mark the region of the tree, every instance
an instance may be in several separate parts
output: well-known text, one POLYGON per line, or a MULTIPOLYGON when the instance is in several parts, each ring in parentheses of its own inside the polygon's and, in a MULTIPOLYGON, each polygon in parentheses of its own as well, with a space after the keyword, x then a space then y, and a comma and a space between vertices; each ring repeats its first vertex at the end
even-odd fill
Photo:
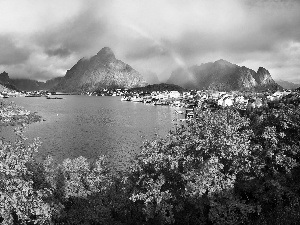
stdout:
POLYGON ((249 127, 249 121, 240 116, 238 112, 232 109, 227 109, 214 112, 209 111, 199 112, 198 119, 193 120, 171 132, 168 138, 145 143, 141 154, 137 159, 136 163, 132 168, 132 179, 136 184, 134 193, 131 197, 132 201, 143 203, 146 217, 149 221, 163 224, 168 223, 174 223, 179 224, 183 223, 194 224, 209 222, 220 224, 234 224, 238 221, 246 222, 250 213, 258 213, 259 208, 252 204, 245 203, 235 192, 234 186, 238 175, 249 173, 251 165, 250 140, 253 134, 249 127))
POLYGON ((40 143, 37 138, 32 144, 28 145, 25 144, 25 138, 22 133, 23 128, 19 128, 15 130, 16 135, 16 139, 14 143, 12 143, 1 140, 0 147, 0 216, 3 224, 11 224, 33 222, 43 223, 51 219, 51 210, 50 205, 45 202, 43 198, 51 194, 51 190, 47 188, 36 190, 34 189, 30 171, 27 168, 26 164, 32 160, 33 160, 33 155, 37 150, 40 143))

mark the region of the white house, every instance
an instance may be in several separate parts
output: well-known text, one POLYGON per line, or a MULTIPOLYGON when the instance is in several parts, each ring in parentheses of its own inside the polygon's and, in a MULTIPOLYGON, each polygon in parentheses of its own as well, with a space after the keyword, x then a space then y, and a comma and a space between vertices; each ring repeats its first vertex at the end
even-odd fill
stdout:
POLYGON ((177 91, 170 91, 169 96, 169 98, 175 98, 176 99, 180 97, 181 96, 179 92, 177 91))
POLYGON ((231 97, 233 96, 228 96, 224 98, 223 101, 223 107, 230 106, 232 106, 234 102, 233 98, 231 97))

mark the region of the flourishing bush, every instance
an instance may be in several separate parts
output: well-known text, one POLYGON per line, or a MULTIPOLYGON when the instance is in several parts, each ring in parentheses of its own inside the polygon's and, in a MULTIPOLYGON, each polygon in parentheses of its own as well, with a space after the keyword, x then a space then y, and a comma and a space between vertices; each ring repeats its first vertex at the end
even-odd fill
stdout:
POLYGON ((30 146, 25 146, 22 132, 17 131, 17 140, 13 143, 1 142, 0 161, 0 189, 1 193, 0 214, 2 224, 25 223, 35 222, 39 224, 50 222, 56 224, 201 224, 300 224, 300 180, 299 176, 300 144, 300 108, 282 105, 275 108, 266 108, 258 111, 254 110, 241 114, 233 108, 199 112, 197 118, 177 127, 166 138, 145 142, 140 153, 129 168, 122 172, 116 172, 110 166, 105 157, 100 157, 94 162, 90 162, 85 158, 65 159, 60 166, 55 164, 50 156, 42 163, 35 162, 32 156, 40 144, 36 140, 30 146))
POLYGON ((141 154, 137 159, 135 166, 131 169, 132 173, 132 178, 136 184, 134 194, 130 197, 134 201, 143 202, 145 214, 150 221, 160 221, 160 223, 184 223, 193 224, 209 222, 223 224, 233 224, 237 222, 247 222, 248 214, 258 213, 259 209, 254 205, 245 203, 235 192, 234 188, 238 174, 249 173, 251 165, 251 148, 250 141, 253 133, 249 128, 249 121, 241 116, 234 110, 229 109, 215 112, 207 111, 199 113, 198 119, 190 122, 185 126, 178 127, 175 131, 170 133, 167 139, 158 140, 146 143, 141 154))
POLYGON ((200 112, 197 119, 192 121, 170 133, 168 138, 145 143, 142 152, 131 169, 131 179, 135 185, 131 200, 143 205, 144 214, 149 223, 163 224, 167 223, 184 224, 252 224, 271 223, 279 224, 285 221, 295 224, 300 221, 299 192, 299 179, 295 172, 299 170, 299 147, 300 129, 299 110, 292 110, 288 108, 274 109, 269 109, 258 115, 249 116, 250 120, 242 116, 234 109, 228 109, 200 112))
POLYGON ((43 198, 51 195, 51 190, 47 188, 40 189, 38 190, 34 189, 34 183, 31 177, 31 173, 27 168, 28 163, 33 160, 33 153, 35 153, 39 145, 39 141, 36 139, 32 144, 28 145, 25 144, 25 139, 22 133, 22 128, 16 129, 16 139, 14 143, 11 143, 1 140, 0 147, 0 217, 2 221, 2 224, 11 224, 31 222, 37 222, 41 224, 51 219, 51 210, 50 205, 45 202, 43 198))

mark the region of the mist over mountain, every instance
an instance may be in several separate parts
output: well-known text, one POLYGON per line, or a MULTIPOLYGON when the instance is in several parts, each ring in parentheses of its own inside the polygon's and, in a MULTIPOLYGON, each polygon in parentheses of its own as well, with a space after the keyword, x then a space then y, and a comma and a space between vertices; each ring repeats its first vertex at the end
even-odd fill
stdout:
POLYGON ((53 83, 58 82, 52 90, 58 91, 69 92, 92 91, 103 88, 129 88, 145 86, 146 83, 140 73, 135 70, 129 65, 116 58, 112 50, 108 47, 104 47, 94 56, 90 58, 83 58, 78 61, 70 70, 68 70, 65 76, 61 78, 57 78, 51 81, 53 83))
POLYGON ((239 90, 265 90, 267 89, 276 90, 281 88, 272 78, 268 70, 262 67, 259 67, 257 72, 244 66, 241 67, 222 59, 214 62, 205 63, 200 65, 195 65, 186 69, 180 68, 172 72, 170 77, 167 82, 167 83, 179 85, 185 88, 190 89, 210 89, 222 91, 239 90))
POLYGON ((142 75, 145 80, 148 84, 157 84, 161 83, 159 79, 158 78, 157 74, 149 70, 145 70, 147 71, 139 71, 142 75))
POLYGON ((8 74, 8 73, 4 71, 0 75, 0 84, 1 84, 6 87, 13 90, 29 91, 42 90, 46 88, 46 84, 44 82, 40 82, 35 80, 27 79, 11 79, 8 74))
POLYGON ((276 80, 276 83, 283 87, 284 89, 288 89, 292 90, 300 87, 300 84, 298 84, 291 82, 286 81, 279 79, 281 80, 276 80))
MULTIPOLYGON (((0 73, 0 84, 15 89, 28 91, 37 90, 46 90, 68 92, 92 91, 104 88, 125 88, 144 87, 147 83, 152 84, 159 83, 157 75, 150 71, 144 71, 143 76, 129 65, 117 59, 110 48, 104 47, 94 56, 90 58, 81 58, 71 69, 67 71, 65 76, 54 78, 45 82, 41 82, 27 79, 10 79, 6 72, 0 73)), ((275 82, 267 69, 260 67, 255 71, 244 66, 239 66, 222 59, 217 61, 192 66, 186 69, 182 68, 173 71, 170 77, 166 83, 178 85, 187 89, 209 89, 222 91, 239 90, 250 90, 257 91, 282 89, 282 87, 275 82)), ((299 87, 299 85, 287 82, 279 81, 285 89, 293 89, 299 87)))

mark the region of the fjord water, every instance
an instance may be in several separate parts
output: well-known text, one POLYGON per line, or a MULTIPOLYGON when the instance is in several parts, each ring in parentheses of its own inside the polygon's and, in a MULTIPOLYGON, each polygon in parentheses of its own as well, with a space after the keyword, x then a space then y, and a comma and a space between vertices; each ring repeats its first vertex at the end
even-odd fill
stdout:
MULTIPOLYGON (((32 112, 37 112, 45 121, 34 123, 27 126, 24 134, 31 140, 36 137, 40 138, 42 144, 37 155, 40 160, 51 154, 56 162, 61 163, 63 159, 83 156, 89 159, 95 159, 100 155, 106 155, 115 165, 122 166, 127 163, 133 156, 139 152, 143 141, 147 140, 151 140, 157 136, 164 137, 170 129, 174 128, 174 124, 173 120, 176 117, 174 108, 166 106, 155 106, 132 102, 124 102, 120 101, 120 97, 105 97, 75 96, 69 95, 59 99, 48 100, 43 97, 34 97, 30 98, 20 97, 10 99, 19 105, 32 112)), ((6 136, 11 136, 13 132, 8 130, 12 128, 6 128, 0 132, 6 132, 6 136)))

